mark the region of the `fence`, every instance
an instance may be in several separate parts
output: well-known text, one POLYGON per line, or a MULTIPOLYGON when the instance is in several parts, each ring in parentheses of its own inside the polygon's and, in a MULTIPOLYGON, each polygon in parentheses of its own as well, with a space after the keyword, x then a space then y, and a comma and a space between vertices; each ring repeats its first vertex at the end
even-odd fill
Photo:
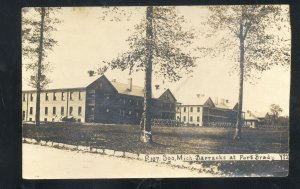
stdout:
POLYGON ((179 127, 183 126, 183 123, 176 120, 168 119, 152 119, 152 126, 155 127, 159 127, 163 126, 170 127, 179 127))

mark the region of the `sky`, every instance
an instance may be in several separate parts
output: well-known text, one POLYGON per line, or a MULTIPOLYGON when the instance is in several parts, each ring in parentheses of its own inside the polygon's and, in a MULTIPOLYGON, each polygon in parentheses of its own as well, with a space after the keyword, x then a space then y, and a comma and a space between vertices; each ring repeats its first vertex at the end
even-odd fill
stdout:
MULTIPOLYGON (((104 9, 100 7, 78 7, 76 8, 63 8, 56 15, 62 22, 56 26, 58 30, 51 36, 59 42, 48 55, 47 61, 51 63, 53 71, 47 75, 53 81, 47 88, 56 88, 67 87, 75 84, 79 84, 88 78, 87 71, 101 66, 102 61, 108 61, 128 50, 128 44, 126 40, 132 33, 133 26, 138 23, 145 14, 145 7, 125 7, 126 12, 131 12, 130 18, 125 15, 120 15, 121 21, 102 20, 101 17, 104 9)), ((174 94, 178 101, 183 103, 192 96, 199 94, 203 94, 208 97, 216 98, 215 97, 227 99, 232 102, 237 102, 238 98, 238 74, 230 74, 231 69, 234 62, 223 57, 206 57, 198 59, 192 73, 188 75, 184 75, 180 81, 172 83, 153 76, 153 85, 159 84, 163 88, 169 88, 174 94)), ((248 110, 255 111, 264 112, 268 111, 271 104, 278 104, 282 107, 283 111, 282 115, 289 115, 289 107, 290 75, 289 68, 277 66, 268 71, 258 75, 262 78, 255 80, 254 84, 247 82, 244 83, 244 111, 248 110)), ((193 27, 195 31, 201 34, 205 28, 202 23, 206 20, 209 14, 207 7, 193 6, 178 7, 178 9, 187 21, 185 27, 193 27)), ((144 86, 144 72, 140 72, 129 75, 127 71, 123 71, 113 70, 106 73, 107 78, 111 80, 116 79, 117 81, 127 83, 129 77, 133 78, 133 85, 144 86)), ((27 80, 32 73, 23 69, 23 90, 32 89, 27 85, 27 80)), ((196 47, 198 44, 205 45, 214 44, 213 40, 208 41, 200 37, 195 40, 196 47)), ((23 64, 26 64, 26 58, 23 58, 23 64)), ((284 33, 284 35, 290 35, 290 33, 284 33)), ((31 9, 25 9, 29 12, 30 13, 31 9)))

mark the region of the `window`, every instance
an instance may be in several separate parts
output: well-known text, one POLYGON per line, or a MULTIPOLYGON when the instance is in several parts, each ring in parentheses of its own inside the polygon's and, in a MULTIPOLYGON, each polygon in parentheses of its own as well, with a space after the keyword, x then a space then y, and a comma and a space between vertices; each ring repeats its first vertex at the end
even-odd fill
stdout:
POLYGON ((53 112, 52 110, 53 115, 56 115, 56 107, 53 107, 53 112))
POLYGON ((193 107, 190 107, 190 112, 193 112, 193 107))
POLYGON ((88 106, 88 108, 89 112, 93 113, 94 111, 94 106, 88 106))
POLYGON ((44 118, 44 121, 47 122, 47 118, 44 118))
POLYGON ((70 92, 70 100, 73 100, 72 96, 73 94, 73 92, 70 92))
POLYGON ((48 101, 48 93, 45 93, 45 100, 48 101))
POLYGON ((69 110, 69 115, 72 115, 73 113, 73 107, 70 107, 69 110))
POLYGON ((200 122, 200 118, 201 117, 197 116, 197 122, 200 122))
POLYGON ((190 121, 192 122, 193 121, 193 117, 191 115, 190 117, 190 121))
POLYGON ((82 107, 80 105, 78 108, 78 115, 81 115, 82 111, 82 107))
POLYGON ((81 100, 81 94, 80 90, 78 94, 79 96, 79 100, 81 100))
POLYGON ((108 107, 106 110, 107 113, 110 111, 108 107))
POLYGON ((61 107, 61 115, 64 115, 64 107, 61 107))
POLYGON ((177 120, 180 120, 180 116, 177 116, 177 120))
POLYGON ((64 92, 62 92, 61 97, 62 102, 64 99, 64 92))
POLYGON ((22 120, 25 120, 25 111, 22 111, 22 120))
POLYGON ((139 113, 137 111, 136 115, 137 119, 139 117, 139 113))
POLYGON ((25 94, 23 94, 23 101, 25 101, 25 94))
POLYGON ((31 92, 30 97, 30 101, 33 101, 33 94, 31 92))
POLYGON ((30 107, 30 115, 34 114, 33 113, 33 107, 30 107))
POLYGON ((186 116, 183 116, 183 121, 186 121, 186 116))
POLYGON ((200 112, 200 107, 197 107, 197 112, 200 112))
POLYGON ((45 107, 45 115, 49 114, 48 113, 48 107, 45 107))
POLYGON ((29 121, 32 121, 32 118, 29 118, 29 121))
POLYGON ((130 115, 133 113, 130 111, 127 113, 130 115))
POLYGON ((56 94, 57 93, 53 92, 53 101, 56 101, 56 94))
POLYGON ((110 98, 110 96, 107 95, 106 98, 108 101, 110 98))
POLYGON ((184 107, 184 112, 186 112, 186 107, 184 107))

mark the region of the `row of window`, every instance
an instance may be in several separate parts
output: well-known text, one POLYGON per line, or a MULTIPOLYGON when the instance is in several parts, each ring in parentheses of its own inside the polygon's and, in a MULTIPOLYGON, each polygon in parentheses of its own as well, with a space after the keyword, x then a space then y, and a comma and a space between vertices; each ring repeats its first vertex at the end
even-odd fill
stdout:
MULTIPOLYGON (((128 101, 127 101, 129 105, 134 105, 139 106, 143 105, 144 101, 143 103, 143 100, 138 100, 128 99, 128 101)), ((120 98, 119 101, 122 102, 124 103, 122 104, 126 104, 126 98, 120 98)))
MULTIPOLYGON (((186 122, 187 121, 187 117, 185 116, 183 116, 183 121, 186 122)), ((193 116, 190 116, 190 120, 188 121, 193 122, 193 116)), ((201 117, 197 116, 197 122, 200 122, 200 118, 201 117)), ((181 117, 177 116, 177 120, 180 120, 180 118, 181 117)))
MULTIPOLYGON (((187 107, 183 107, 183 112, 186 112, 187 111, 187 107)), ((190 112, 193 112, 194 108, 195 107, 190 107, 189 111, 190 109, 190 112)), ((200 107, 197 107, 197 112, 200 112, 200 107)), ((180 112, 180 107, 178 107, 177 110, 177 112, 180 112)))
MULTIPOLYGON (((120 109, 119 111, 119 115, 123 117, 128 116, 126 115, 130 116, 133 116, 134 114, 135 113, 131 110, 128 111, 120 109)), ((139 117, 140 113, 138 112, 136 112, 135 115, 137 117, 139 117)), ((108 108, 106 108, 106 112, 109 113, 111 110, 108 108)))
MULTIPOLYGON (((74 109, 71 105, 69 108, 69 115, 73 115, 74 111, 74 109)), ((82 107, 80 106, 79 105, 78 110, 77 112, 79 116, 82 114, 82 107)), ((65 107, 61 107, 61 115, 63 116, 65 113, 65 107)), ((55 115, 56 115, 56 107, 53 107, 52 110, 52 114, 55 115)), ((45 115, 48 115, 48 107, 45 107, 44 111, 45 115)), ((32 115, 33 113, 33 107, 30 107, 29 114, 32 115)))
MULTIPOLYGON (((60 98, 62 101, 65 100, 65 93, 67 92, 61 92, 60 98)), ((57 93, 55 92, 53 92, 52 98, 53 96, 52 100, 55 101, 57 100, 57 93)), ((72 100, 74 99, 73 94, 74 96, 74 92, 70 92, 69 95, 69 99, 72 100)), ((48 94, 50 93, 45 93, 45 100, 47 101, 49 100, 49 96, 48 94)), ((82 99, 80 90, 78 93, 78 100, 81 100, 82 99)), ((33 93, 30 93, 30 101, 33 101, 33 93)), ((23 101, 26 101, 25 94, 23 94, 23 101)))

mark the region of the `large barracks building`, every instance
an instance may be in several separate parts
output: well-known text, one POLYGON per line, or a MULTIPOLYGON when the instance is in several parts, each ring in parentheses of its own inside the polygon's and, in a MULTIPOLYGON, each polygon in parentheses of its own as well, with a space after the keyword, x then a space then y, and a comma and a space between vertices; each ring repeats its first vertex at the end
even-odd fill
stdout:
MULTIPOLYGON (((143 102, 144 91, 143 87, 136 86, 132 84, 132 79, 128 79, 128 83, 126 84, 118 82, 115 80, 110 81, 103 75, 96 79, 92 78, 93 80, 79 87, 71 88, 49 89, 44 90, 41 92, 40 121, 51 122, 56 122, 61 121, 65 118, 71 118, 78 122, 120 123, 129 123, 136 124, 140 122, 143 111, 144 100, 143 102)), ((152 116, 155 119, 175 119, 176 113, 176 99, 168 88, 156 97, 155 94, 151 102, 153 103, 152 116)), ((26 122, 29 121, 35 121, 36 91, 32 90, 22 91, 22 120, 26 122)))

